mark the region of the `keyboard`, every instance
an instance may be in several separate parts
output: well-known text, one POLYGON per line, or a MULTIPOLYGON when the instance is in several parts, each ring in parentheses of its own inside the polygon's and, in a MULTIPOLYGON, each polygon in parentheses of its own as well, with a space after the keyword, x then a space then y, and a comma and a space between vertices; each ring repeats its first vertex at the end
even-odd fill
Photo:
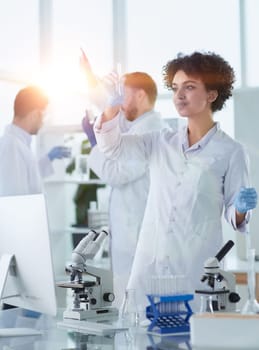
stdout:
POLYGON ((30 336, 40 335, 44 334, 40 331, 35 329, 29 328, 17 328, 13 327, 15 328, 0 328, 0 337, 13 337, 26 336, 30 336))
POLYGON ((58 322, 57 325, 60 329, 61 328, 71 329, 77 332, 89 334, 102 335, 108 335, 113 334, 117 332, 124 331, 128 329, 128 327, 121 327, 114 325, 101 323, 99 322, 93 322, 81 320, 66 319, 62 322, 58 322))

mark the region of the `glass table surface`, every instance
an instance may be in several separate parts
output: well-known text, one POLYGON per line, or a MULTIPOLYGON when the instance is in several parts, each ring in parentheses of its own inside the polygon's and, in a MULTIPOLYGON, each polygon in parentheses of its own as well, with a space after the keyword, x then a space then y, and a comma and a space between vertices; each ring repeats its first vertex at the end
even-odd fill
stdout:
MULTIPOLYGON (((15 337, 0 337, 0 349, 3 350, 148 350, 191 349, 202 350, 200 349, 191 347, 189 334, 181 334, 173 336, 168 335, 148 334, 146 328, 140 327, 109 335, 104 336, 80 333, 72 330, 60 328, 56 324, 62 320, 62 312, 60 311, 56 317, 49 316, 28 311, 23 309, 15 308, 16 309, 0 310, 0 328, 13 327, 26 327, 41 330, 43 335, 15 337)), ((206 348, 206 350, 216 350, 216 348, 206 348)))

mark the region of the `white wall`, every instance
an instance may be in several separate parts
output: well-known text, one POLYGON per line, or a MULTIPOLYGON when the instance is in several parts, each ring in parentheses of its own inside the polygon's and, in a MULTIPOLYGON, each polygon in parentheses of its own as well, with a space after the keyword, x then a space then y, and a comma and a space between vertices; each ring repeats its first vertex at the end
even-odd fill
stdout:
MULTIPOLYGON (((251 186, 255 187, 259 194, 259 88, 245 88, 243 89, 239 89, 234 92, 234 108, 235 124, 234 128, 235 132, 235 138, 244 144, 248 151, 250 158, 251 180, 251 186)), ((257 207, 253 212, 252 219, 250 225, 250 231, 253 245, 256 249, 256 254, 259 254, 259 210, 257 207)), ((238 253, 241 258, 245 258, 245 241, 243 235, 237 235, 237 249, 238 253)))

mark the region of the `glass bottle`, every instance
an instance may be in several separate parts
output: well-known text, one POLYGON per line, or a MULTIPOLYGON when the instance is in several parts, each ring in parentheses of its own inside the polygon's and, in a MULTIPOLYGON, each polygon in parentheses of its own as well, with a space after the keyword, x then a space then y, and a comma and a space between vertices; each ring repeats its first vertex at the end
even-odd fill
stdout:
POLYGON ((136 290, 134 289, 126 289, 122 309, 121 317, 123 325, 127 327, 136 327, 139 323, 139 316, 136 299, 136 290))
POLYGON ((258 314, 259 312, 259 305, 256 299, 255 294, 255 249, 250 248, 251 244, 249 241, 250 245, 250 247, 247 243, 247 257, 248 261, 247 263, 248 267, 247 276, 248 298, 248 299, 243 307, 242 312, 242 314, 258 314))

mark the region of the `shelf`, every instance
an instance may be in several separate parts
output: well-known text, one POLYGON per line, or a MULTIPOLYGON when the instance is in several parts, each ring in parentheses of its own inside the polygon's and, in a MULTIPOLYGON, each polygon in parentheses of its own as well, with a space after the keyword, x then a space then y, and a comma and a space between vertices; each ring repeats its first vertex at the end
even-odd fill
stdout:
POLYGON ((56 235, 61 235, 65 233, 75 233, 84 234, 92 229, 86 227, 84 228, 68 227, 66 227, 62 229, 51 229, 51 234, 56 235))
POLYGON ((106 185, 104 184, 106 183, 99 179, 96 179, 84 180, 76 178, 66 178, 62 179, 48 179, 44 181, 44 184, 81 184, 90 184, 95 185, 93 184, 100 185, 106 185))
POLYGON ((88 227, 81 228, 73 227, 67 227, 63 230, 66 232, 73 233, 77 233, 81 234, 80 233, 84 234, 92 229, 88 228, 88 227))
MULTIPOLYGON (((63 229, 54 229, 50 230, 53 235, 59 235, 65 233, 72 233, 85 234, 91 230, 93 229, 86 227, 82 228, 72 227, 68 226, 70 227, 66 227, 63 229)), ((94 228, 95 231, 99 232, 101 228, 94 228)))

